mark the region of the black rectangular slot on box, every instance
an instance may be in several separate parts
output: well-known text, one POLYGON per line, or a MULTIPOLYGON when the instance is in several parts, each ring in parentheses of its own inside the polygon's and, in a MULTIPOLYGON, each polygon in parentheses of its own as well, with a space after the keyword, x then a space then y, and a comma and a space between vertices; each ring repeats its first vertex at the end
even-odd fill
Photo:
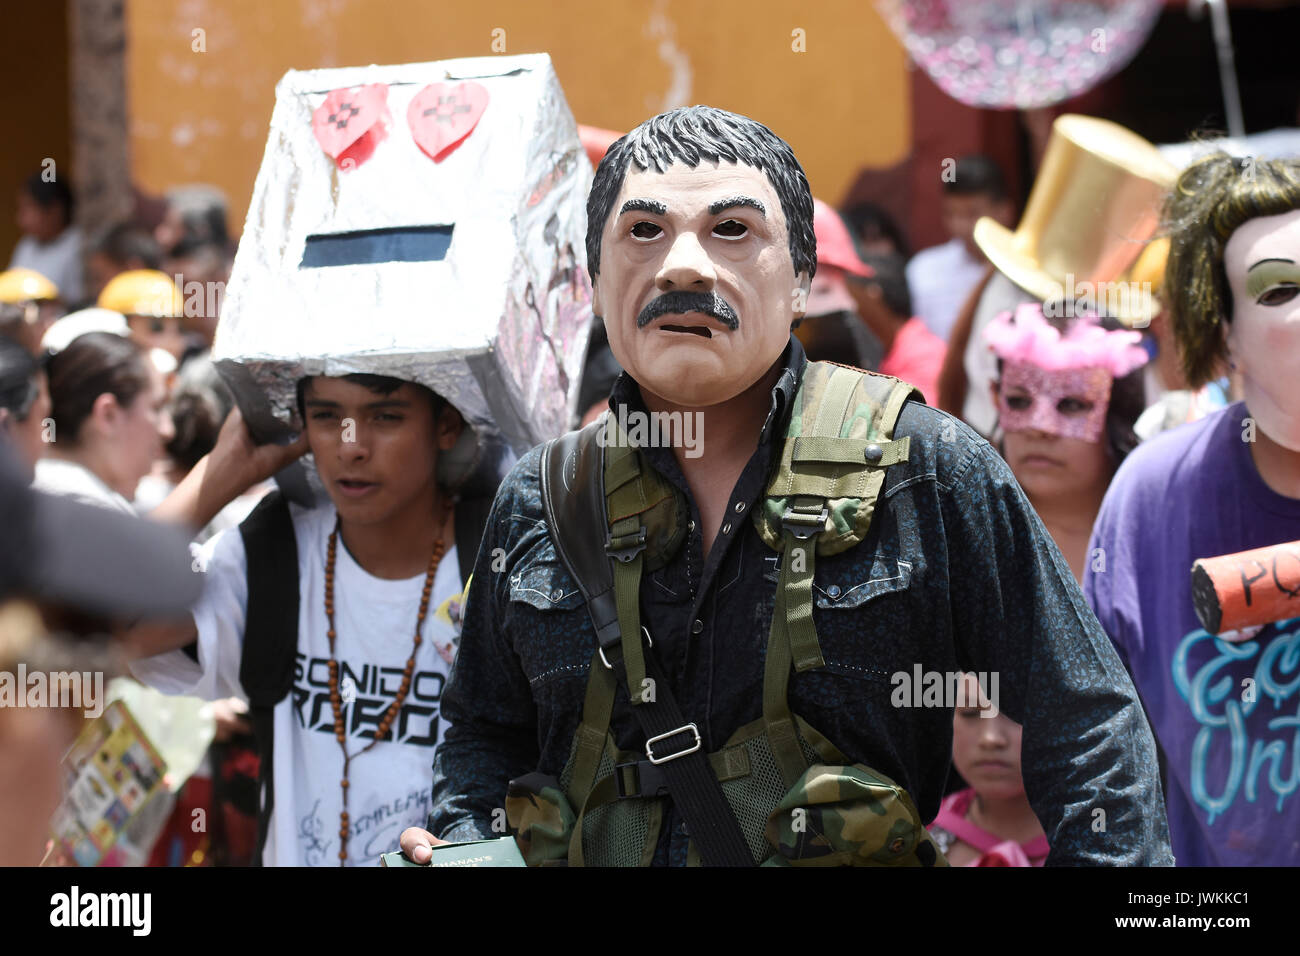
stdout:
POLYGON ((330 234, 308 235, 300 268, 375 264, 387 262, 414 262, 437 261, 444 259, 450 244, 454 227, 449 225, 398 227, 330 234))

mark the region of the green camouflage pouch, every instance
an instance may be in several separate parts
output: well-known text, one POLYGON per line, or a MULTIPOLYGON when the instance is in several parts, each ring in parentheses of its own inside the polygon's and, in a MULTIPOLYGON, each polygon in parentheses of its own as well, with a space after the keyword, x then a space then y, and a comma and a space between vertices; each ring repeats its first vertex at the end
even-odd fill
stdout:
POLYGON ((527 866, 565 865, 576 817, 570 804, 556 778, 537 772, 509 781, 505 805, 507 822, 514 835, 527 866))
POLYGON ((777 852, 762 865, 779 866, 943 866, 949 865, 923 824, 909 795, 897 783, 865 766, 814 764, 804 773, 769 816, 765 834, 777 852))

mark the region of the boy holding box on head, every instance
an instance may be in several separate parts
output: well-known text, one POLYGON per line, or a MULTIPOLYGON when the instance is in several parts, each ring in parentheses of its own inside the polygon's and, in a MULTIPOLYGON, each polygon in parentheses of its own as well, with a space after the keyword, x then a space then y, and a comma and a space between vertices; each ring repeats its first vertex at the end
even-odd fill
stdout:
POLYGON ((312 463, 278 476, 284 493, 268 496, 239 528, 204 545, 207 587, 189 628, 149 647, 166 653, 134 665, 143 678, 169 692, 247 696, 261 759, 260 860, 277 865, 372 865, 429 811, 433 754, 447 727, 440 701, 456 650, 462 594, 478 551, 483 521, 508 455, 562 430, 576 404, 591 292, 571 250, 581 248, 584 197, 591 174, 549 58, 535 55, 288 74, 279 84, 270 138, 214 343, 213 358, 251 427, 263 439, 302 429, 312 463))

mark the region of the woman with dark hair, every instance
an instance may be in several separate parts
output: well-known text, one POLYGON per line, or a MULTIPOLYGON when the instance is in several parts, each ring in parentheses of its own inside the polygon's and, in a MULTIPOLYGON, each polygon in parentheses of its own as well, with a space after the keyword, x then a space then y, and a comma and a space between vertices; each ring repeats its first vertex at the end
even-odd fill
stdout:
POLYGON ((42 452, 42 433, 44 425, 49 417, 51 404, 46 375, 39 361, 25 347, 5 336, 0 336, 0 436, 14 448, 31 475, 42 452))
POLYGON ((1047 308, 1032 302, 1000 315, 987 327, 983 337, 998 359, 998 377, 992 384, 1003 456, 1078 580, 1082 580, 1088 557, 1088 541, 1104 496, 1117 467, 1139 442, 1132 426, 1145 407, 1141 368, 1149 359, 1138 332, 1127 330, 1113 320, 1082 314, 1060 317, 1067 309, 1047 308))
POLYGON ((35 486, 41 490, 83 498, 91 502, 130 512, 137 483, 148 473, 174 431, 166 409, 167 387, 145 351, 129 339, 111 333, 93 332, 78 337, 49 360, 48 371, 54 430, 46 457, 37 464, 35 486))
MULTIPOLYGON (((135 514, 133 504, 140 481, 149 473, 175 435, 162 375, 143 348, 121 334, 87 331, 46 361, 50 404, 48 429, 40 428, 45 456, 36 463, 34 487, 43 492, 72 496, 97 505, 135 514)), ((305 452, 305 436, 288 445, 254 443, 237 408, 228 414, 209 453, 203 455, 160 504, 147 511, 150 518, 187 526, 193 533, 205 527, 227 504, 305 452)))

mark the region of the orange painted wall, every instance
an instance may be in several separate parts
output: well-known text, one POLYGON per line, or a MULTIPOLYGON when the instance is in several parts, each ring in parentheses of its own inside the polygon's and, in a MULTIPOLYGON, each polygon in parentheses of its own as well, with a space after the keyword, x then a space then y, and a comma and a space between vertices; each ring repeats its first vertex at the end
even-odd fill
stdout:
POLYGON ((488 0, 461 4, 411 0, 127 0, 127 86, 133 173, 140 186, 151 193, 192 181, 219 185, 231 198, 231 229, 240 230, 264 147, 276 83, 286 70, 419 61, 492 54, 492 30, 505 29, 506 53, 550 52, 577 121, 621 131, 666 108, 703 102, 751 115, 791 142, 818 196, 838 203, 862 166, 889 166, 905 158, 910 147, 909 84, 904 52, 872 6, 862 0, 828 0, 805 10, 780 0, 488 0), (794 29, 803 29, 806 52, 792 51, 794 29), (201 30, 205 52, 194 52, 195 30, 201 30))
POLYGON ((55 175, 72 182, 68 28, 66 4, 55 3, 16 3, 5 7, 3 25, 0 29, 0 88, 6 90, 4 112, 6 130, 0 155, 0 271, 5 268, 20 234, 15 221, 17 192, 22 182, 33 173, 41 172, 46 158, 55 160, 55 175))

